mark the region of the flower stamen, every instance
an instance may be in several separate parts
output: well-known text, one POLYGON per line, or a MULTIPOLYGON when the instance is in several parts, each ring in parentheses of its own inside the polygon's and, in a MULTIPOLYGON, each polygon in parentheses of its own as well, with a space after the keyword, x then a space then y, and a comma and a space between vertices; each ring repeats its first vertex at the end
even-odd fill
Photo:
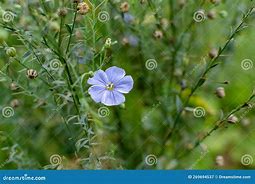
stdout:
POLYGON ((112 91, 114 88, 114 84, 112 83, 110 83, 106 85, 106 89, 110 91, 112 91))

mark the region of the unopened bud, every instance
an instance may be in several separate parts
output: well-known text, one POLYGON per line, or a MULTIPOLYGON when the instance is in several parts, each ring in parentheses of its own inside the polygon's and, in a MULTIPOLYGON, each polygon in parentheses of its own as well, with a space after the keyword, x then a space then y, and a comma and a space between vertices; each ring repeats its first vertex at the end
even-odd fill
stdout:
POLYGON ((210 10, 207 14, 207 17, 210 19, 215 19, 216 17, 216 12, 214 10, 210 10))
POLYGON ((19 100, 15 99, 10 102, 11 107, 16 108, 20 105, 20 104, 19 100))
POLYGON ((15 57, 16 55, 16 49, 14 47, 10 47, 6 49, 6 54, 10 57, 15 57))
POLYGON ((123 2, 120 6, 120 8, 121 12, 125 13, 129 11, 129 6, 128 2, 123 2))
POLYGON ((35 79, 38 75, 36 70, 32 69, 28 69, 27 72, 27 74, 28 78, 33 79, 35 79))
POLYGON ((216 95, 220 98, 224 98, 225 96, 225 89, 222 87, 218 87, 215 92, 216 95))
POLYGON ((10 89, 13 91, 15 91, 19 88, 17 84, 13 83, 10 84, 10 89))
POLYGON ((235 124, 238 122, 238 118, 234 115, 233 115, 229 116, 229 118, 227 120, 228 123, 235 124))
POLYGON ((212 49, 211 50, 208 55, 210 55, 208 56, 212 59, 216 58, 218 54, 218 50, 214 48, 212 49))
POLYGON ((161 39, 163 36, 163 32, 160 30, 156 30, 153 35, 155 35, 153 36, 157 39, 161 39))
POLYGON ((65 17, 67 15, 68 11, 66 8, 62 8, 58 10, 58 15, 61 17, 65 17))
POLYGON ((217 156, 215 161, 217 166, 222 166, 220 167, 224 166, 224 161, 225 163, 224 158, 224 157, 220 155, 218 156, 217 156))

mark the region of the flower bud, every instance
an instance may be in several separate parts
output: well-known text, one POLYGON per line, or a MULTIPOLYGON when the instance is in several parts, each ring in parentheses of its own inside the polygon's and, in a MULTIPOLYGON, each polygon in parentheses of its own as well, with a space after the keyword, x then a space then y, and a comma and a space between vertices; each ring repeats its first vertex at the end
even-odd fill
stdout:
POLYGON ((10 89, 13 91, 15 91, 19 88, 17 84, 13 83, 10 84, 10 89))
POLYGON ((220 155, 217 156, 215 161, 217 166, 222 166, 220 167, 224 166, 224 157, 220 155))
POLYGON ((6 54, 10 57, 15 57, 16 55, 16 49, 14 47, 10 47, 6 49, 6 54))
POLYGON ((155 35, 153 36, 157 39, 159 39, 163 38, 163 32, 160 30, 156 30, 153 35, 155 35))
POLYGON ((11 107, 16 108, 20 105, 20 104, 19 100, 15 99, 10 102, 11 107))
POLYGON ((183 8, 185 6, 186 2, 186 0, 178 0, 178 4, 180 8, 183 8))
POLYGON ((222 87, 218 87, 215 92, 215 94, 218 96, 216 97, 223 98, 225 97, 225 89, 222 87))
POLYGON ((216 12, 214 10, 210 10, 207 14, 207 17, 212 20, 213 19, 217 18, 216 17, 216 12))
POLYGON ((121 12, 125 13, 129 11, 129 6, 128 2, 123 2, 120 6, 120 8, 121 12))
POLYGON ((211 50, 208 55, 210 55, 208 56, 212 59, 216 58, 218 54, 218 50, 214 48, 212 49, 211 50))
POLYGON ((236 124, 238 122, 238 118, 234 115, 233 115, 229 116, 229 118, 227 120, 228 123, 232 124, 236 124))
POLYGON ((241 120, 241 124, 245 127, 249 126, 251 122, 248 118, 243 119, 241 120))
POLYGON ((27 74, 28 78, 33 79, 35 79, 38 75, 36 70, 32 69, 28 69, 27 72, 27 74))
POLYGON ((89 9, 89 7, 87 3, 83 2, 82 2, 78 4, 77 8, 77 12, 82 15, 84 15, 88 13, 89 9))
POLYGON ((66 8, 62 8, 58 10, 58 16, 63 17, 64 17, 68 14, 68 10, 66 8))

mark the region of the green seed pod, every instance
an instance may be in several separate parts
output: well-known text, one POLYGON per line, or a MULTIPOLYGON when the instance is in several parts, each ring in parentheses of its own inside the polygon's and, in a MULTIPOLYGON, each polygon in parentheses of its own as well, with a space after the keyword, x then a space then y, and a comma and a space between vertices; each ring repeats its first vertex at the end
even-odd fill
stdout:
POLYGON ((15 57, 16 55, 16 49, 14 47, 10 47, 6 49, 6 54, 10 57, 15 57))
POLYGON ((0 29, 0 43, 2 43, 8 39, 9 33, 6 31, 2 29, 0 29))
POLYGON ((228 12, 224 10, 223 10, 219 12, 219 14, 222 18, 226 18, 228 16, 228 12))

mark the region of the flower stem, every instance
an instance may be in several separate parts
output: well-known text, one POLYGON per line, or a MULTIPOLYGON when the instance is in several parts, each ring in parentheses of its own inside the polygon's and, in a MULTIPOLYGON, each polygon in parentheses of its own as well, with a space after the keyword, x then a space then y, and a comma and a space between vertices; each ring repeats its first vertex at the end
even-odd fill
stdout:
MULTIPOLYGON (((213 67, 218 59, 225 50, 231 41, 240 30, 242 27, 247 18, 250 16, 254 8, 252 6, 244 16, 241 22, 233 32, 228 39, 222 48, 220 48, 218 53, 216 57, 212 59, 211 60, 207 66, 204 72, 202 73, 192 89, 191 88, 191 92, 185 101, 182 108, 181 109, 177 114, 173 124, 173 127, 169 129, 164 140, 163 141, 163 146, 162 148, 163 150, 166 143, 171 137, 173 134, 180 119, 182 113, 189 102, 191 97, 192 97, 199 87, 201 87, 204 83, 206 75, 213 67)), ((162 151, 161 151, 162 153, 164 152, 162 151)))

